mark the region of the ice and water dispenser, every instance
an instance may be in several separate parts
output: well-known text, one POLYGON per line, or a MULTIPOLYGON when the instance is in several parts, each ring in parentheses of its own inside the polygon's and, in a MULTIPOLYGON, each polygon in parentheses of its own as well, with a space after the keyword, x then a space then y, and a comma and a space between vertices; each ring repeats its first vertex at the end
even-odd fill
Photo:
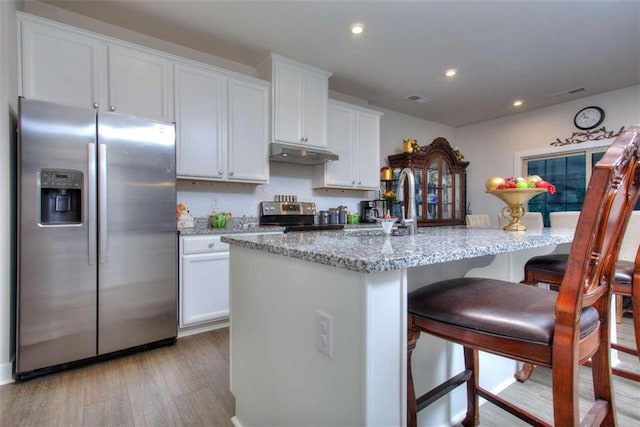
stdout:
POLYGON ((62 170, 44 169, 40 171, 40 224, 46 225, 80 224, 82 221, 82 212, 81 212, 83 184, 83 172, 74 170, 62 170))

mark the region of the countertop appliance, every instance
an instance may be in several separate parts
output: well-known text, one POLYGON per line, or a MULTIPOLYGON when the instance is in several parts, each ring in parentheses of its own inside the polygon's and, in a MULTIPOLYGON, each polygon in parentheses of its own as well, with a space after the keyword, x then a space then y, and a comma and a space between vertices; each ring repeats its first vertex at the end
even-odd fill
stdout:
POLYGON ((260 212, 259 224, 266 225, 285 226, 284 232, 301 231, 312 231, 343 230, 344 224, 315 224, 316 208, 314 202, 296 202, 264 201, 260 203, 260 212))
POLYGON ((175 143, 175 124, 21 98, 19 102, 18 193, 18 275, 16 317, 16 349, 15 378, 20 380, 124 350, 173 343, 177 334, 175 143))
POLYGON ((364 200, 360 202, 360 218, 361 222, 370 223, 374 223, 376 218, 380 217, 381 215, 376 206, 376 200, 364 200))

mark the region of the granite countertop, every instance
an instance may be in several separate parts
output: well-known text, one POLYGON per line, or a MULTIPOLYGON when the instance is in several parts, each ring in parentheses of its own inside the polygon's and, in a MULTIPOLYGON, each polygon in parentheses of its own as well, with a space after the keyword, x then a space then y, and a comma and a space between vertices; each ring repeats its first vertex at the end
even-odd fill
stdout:
MULTIPOLYGON (((200 235, 224 235, 250 233, 259 233, 284 232, 284 227, 280 226, 275 226, 259 225, 259 217, 246 217, 232 218, 227 225, 227 227, 221 228, 213 228, 210 224, 209 217, 198 217, 194 219, 194 228, 177 228, 178 232, 181 236, 200 235)), ((378 228, 379 226, 374 223, 363 223, 361 224, 345 225, 345 229, 351 230, 354 229, 365 229, 378 228)))
POLYGON ((465 228, 467 227, 423 227, 416 235, 385 236, 380 229, 346 229, 342 231, 317 232, 311 233, 297 232, 278 235, 246 236, 224 236, 221 241, 234 245, 364 273, 370 273, 421 266, 481 256, 567 243, 572 242, 574 229, 548 228, 523 232, 509 232, 498 229, 465 228))

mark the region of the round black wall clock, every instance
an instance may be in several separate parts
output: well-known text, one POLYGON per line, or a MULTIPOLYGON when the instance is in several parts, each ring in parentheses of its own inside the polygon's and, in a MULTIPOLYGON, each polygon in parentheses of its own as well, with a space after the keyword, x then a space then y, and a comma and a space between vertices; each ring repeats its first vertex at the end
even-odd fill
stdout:
POLYGON ((574 124, 578 129, 585 130, 589 130, 594 128, 598 126, 603 122, 605 117, 605 113, 603 109, 599 107, 595 106, 590 106, 582 109, 575 115, 574 120, 574 124))

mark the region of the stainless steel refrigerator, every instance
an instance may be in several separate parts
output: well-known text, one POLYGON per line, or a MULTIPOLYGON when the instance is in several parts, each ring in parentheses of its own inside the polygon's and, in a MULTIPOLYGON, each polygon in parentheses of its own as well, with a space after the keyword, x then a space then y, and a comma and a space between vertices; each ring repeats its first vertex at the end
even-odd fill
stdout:
POLYGON ((15 378, 20 379, 125 349, 174 342, 177 334, 176 296, 175 141, 175 124, 20 98, 18 130, 18 206, 16 338, 15 378))

